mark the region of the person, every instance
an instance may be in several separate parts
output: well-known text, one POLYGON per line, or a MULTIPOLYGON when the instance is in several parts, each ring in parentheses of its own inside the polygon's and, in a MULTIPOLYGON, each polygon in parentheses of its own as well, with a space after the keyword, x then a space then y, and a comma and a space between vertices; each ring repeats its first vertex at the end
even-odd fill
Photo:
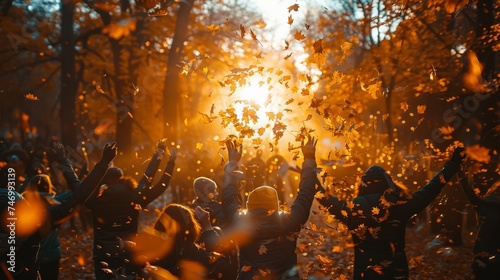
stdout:
POLYGON ((210 213, 211 221, 212 225, 217 226, 221 226, 224 222, 224 216, 221 203, 217 199, 219 194, 217 191, 217 184, 211 179, 203 176, 196 178, 193 182, 193 189, 196 196, 192 203, 192 208, 199 206, 204 209, 210 213))
POLYGON ((193 209, 200 207, 210 214, 210 222, 214 229, 223 239, 218 245, 217 249, 219 253, 223 253, 227 257, 228 257, 231 263, 231 274, 236 275, 239 268, 239 250, 235 240, 225 238, 224 230, 227 228, 227 225, 222 206, 222 203, 217 200, 218 195, 216 182, 206 177, 199 177, 194 180, 193 185, 194 193, 197 195, 191 207, 193 209))
MULTIPOLYGON (((46 206, 39 196, 38 190, 29 189, 24 191, 22 196, 18 194, 11 196, 14 198, 16 210, 15 214, 17 219, 16 230, 21 229, 20 224, 25 225, 29 224, 33 227, 24 230, 22 234, 17 230, 15 249, 14 251, 15 257, 15 266, 14 271, 6 270, 2 269, 0 277, 10 279, 39 279, 39 265, 38 254, 42 240, 50 234, 52 230, 59 226, 73 213, 77 206, 83 203, 91 194, 104 176, 111 161, 116 157, 117 152, 116 143, 105 145, 101 158, 86 178, 80 182, 77 177, 72 167, 64 156, 61 159, 61 165, 66 178, 70 178, 71 182, 75 187, 70 196, 65 200, 58 204, 46 206), (34 218, 39 218, 38 223, 30 223, 26 220, 21 222, 27 216, 34 218)), ((15 182, 9 180, 8 187, 2 188, 0 200, 2 213, 8 209, 11 194, 16 192, 10 190, 10 188, 15 182)), ((2 253, 0 259, 2 267, 8 267, 7 259, 4 258, 8 255, 2 253)), ((2 226, 1 231, 2 239, 0 243, 4 244, 3 237, 10 232, 2 226)), ((61 143, 57 143, 54 148, 64 154, 64 148, 61 143)), ((5 169, 0 172, 5 174, 5 169)))
POLYGON ((169 184, 175 164, 175 152, 171 151, 169 160, 162 176, 155 185, 151 187, 154 176, 165 153, 166 144, 163 140, 158 142, 157 148, 140 181, 136 183, 132 178, 125 176, 120 168, 114 166, 109 168, 98 191, 94 192, 84 205, 92 211, 93 228, 94 232, 93 250, 94 272, 96 279, 113 279, 121 275, 133 276, 140 272, 141 267, 129 261, 131 257, 124 243, 132 238, 138 232, 139 212, 165 191, 169 184))
POLYGON ((474 257, 472 265, 473 271, 476 279, 498 279, 500 272, 500 186, 500 182, 498 179, 488 190, 483 199, 477 195, 464 174, 460 172, 460 183, 465 194, 478 213, 479 228, 473 250, 474 257))
POLYGON ((151 266, 163 268, 171 274, 182 279, 236 279, 235 271, 232 270, 230 260, 226 256, 218 254, 215 250, 221 240, 221 238, 213 228, 210 221, 210 213, 199 206, 193 210, 181 204, 172 203, 166 206, 158 218, 154 225, 154 231, 159 232, 163 238, 162 245, 169 244, 170 248, 163 253, 163 256, 150 260, 151 266), (188 276, 197 274, 195 278, 188 276))
POLYGON ((333 215, 348 227, 353 239, 355 253, 353 279, 408 279, 409 275, 408 264, 405 251, 405 235, 406 225, 410 218, 424 209, 438 196, 441 190, 458 170, 463 159, 463 148, 456 148, 451 158, 440 172, 432 178, 427 185, 410 195, 406 195, 402 186, 396 185, 381 166, 370 166, 362 176, 357 195, 351 202, 340 201, 337 197, 325 195, 318 197, 318 201, 333 215))
MULTIPOLYGON (((61 251, 58 228, 54 228, 47 236, 45 236, 40 245, 40 249, 38 254, 39 264, 39 272, 42 279, 58 279, 60 265, 61 251)), ((55 187, 53 185, 50 178, 47 174, 38 174, 31 177, 26 188, 26 192, 30 192, 37 191, 43 200, 44 204, 48 207, 59 204, 67 199, 72 193, 69 191, 56 195, 55 187)))
POLYGON ((259 186, 249 194, 246 204, 246 214, 238 198, 238 181, 243 177, 242 172, 237 170, 242 153, 242 147, 237 148, 235 141, 226 141, 229 161, 225 168, 224 182, 222 192, 222 202, 225 215, 229 220, 230 227, 236 232, 235 236, 240 236, 238 243, 240 250, 240 267, 238 279, 299 279, 298 273, 296 248, 298 235, 303 224, 308 220, 315 193, 316 170, 315 152, 317 140, 313 136, 302 148, 304 159, 298 194, 290 209, 289 213, 281 212, 276 189, 269 186, 259 186))

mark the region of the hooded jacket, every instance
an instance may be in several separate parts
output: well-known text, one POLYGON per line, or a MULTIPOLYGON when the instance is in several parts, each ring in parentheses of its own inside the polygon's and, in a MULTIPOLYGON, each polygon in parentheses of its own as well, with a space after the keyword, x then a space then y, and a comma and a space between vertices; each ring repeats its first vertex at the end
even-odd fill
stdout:
POLYGON ((296 268, 297 262, 296 246, 299 233, 303 224, 308 220, 315 193, 316 171, 316 163, 314 159, 306 158, 303 164, 298 194, 292 205, 289 213, 268 210, 261 208, 257 208, 240 215, 242 206, 238 196, 238 188, 236 180, 231 179, 231 173, 237 169, 237 164, 230 162, 225 168, 225 178, 222 193, 222 202, 225 215, 229 220, 230 226, 244 234, 246 240, 239 243, 240 253, 240 269, 238 279, 278 279, 297 278, 297 272, 296 268))
POLYGON ((387 185, 385 193, 371 193, 367 192, 354 198, 351 202, 342 201, 333 196, 317 199, 334 216, 347 226, 352 236, 355 247, 354 272, 353 279, 407 279, 409 275, 408 264, 405 249, 405 236, 406 224, 411 217, 426 208, 438 195, 447 182, 458 170, 459 164, 449 161, 439 173, 425 186, 408 197, 392 189, 387 185))

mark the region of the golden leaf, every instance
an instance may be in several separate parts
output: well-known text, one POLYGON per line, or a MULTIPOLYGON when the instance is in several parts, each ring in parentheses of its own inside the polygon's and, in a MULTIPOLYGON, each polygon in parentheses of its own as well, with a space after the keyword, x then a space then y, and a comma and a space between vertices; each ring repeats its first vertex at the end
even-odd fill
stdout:
POLYGON ((39 98, 36 96, 30 93, 29 93, 24 96, 24 97, 29 100, 38 101, 39 101, 39 98))
POLYGON ((207 28, 208 30, 213 32, 217 32, 221 31, 221 27, 218 25, 210 24, 212 25, 207 26, 207 28))
POLYGON ((296 31, 294 35, 294 39, 300 41, 306 38, 306 36, 300 31, 296 31))
POLYGON ((347 211, 343 210, 341 210, 341 214, 345 217, 348 217, 348 215, 347 211))
POLYGON ((295 4, 288 7, 288 12, 290 13, 292 11, 298 11, 299 7, 299 4, 295 4))
POLYGON ((288 20, 288 24, 291 25, 292 25, 294 20, 293 19, 291 15, 289 15, 288 20))
POLYGON ((371 211, 373 215, 378 215, 380 213, 380 209, 377 207, 372 207, 371 211))
POLYGON ((409 104, 408 106, 407 102, 401 102, 400 105, 402 110, 405 112, 409 109, 409 104))
POLYGON ((417 113, 420 114, 424 114, 426 110, 426 105, 418 105, 417 108, 417 113))
POLYGON ((465 152, 471 159, 480 162, 488 163, 491 159, 489 152, 490 152, 490 149, 483 147, 479 145, 476 145, 472 146, 466 147, 465 152))

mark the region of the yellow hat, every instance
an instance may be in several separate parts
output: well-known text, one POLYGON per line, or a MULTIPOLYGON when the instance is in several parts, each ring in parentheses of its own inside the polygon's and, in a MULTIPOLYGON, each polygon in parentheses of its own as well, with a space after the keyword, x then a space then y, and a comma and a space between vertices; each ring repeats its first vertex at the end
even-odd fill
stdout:
POLYGON ((277 211, 279 210, 279 204, 277 192, 275 189, 269 186, 262 186, 255 189, 249 193, 247 201, 247 209, 250 210, 261 208, 268 210, 272 210, 277 211))

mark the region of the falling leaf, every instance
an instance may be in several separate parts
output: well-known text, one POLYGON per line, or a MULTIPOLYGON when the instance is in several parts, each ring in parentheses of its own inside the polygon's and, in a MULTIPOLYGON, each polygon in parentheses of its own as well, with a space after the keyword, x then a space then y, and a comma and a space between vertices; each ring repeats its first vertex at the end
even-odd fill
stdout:
POLYGON ((482 75, 483 65, 479 61, 474 51, 469 51, 467 57, 469 62, 468 66, 469 66, 467 71, 464 75, 463 78, 464 85, 467 89, 477 91, 484 91, 486 88, 485 84, 483 84, 482 79, 482 75))
POLYGON ((345 217, 348 217, 348 215, 347 211, 343 210, 341 210, 341 214, 345 217))
POLYGON ((256 35, 255 34, 251 28, 250 30, 250 34, 253 40, 257 41, 262 47, 262 43, 258 40, 256 35))
POLYGON ((444 138, 444 139, 448 140, 452 138, 451 134, 453 134, 454 130, 454 128, 448 125, 439 128, 440 132, 443 134, 444 138))
POLYGON ((490 149, 481 146, 477 144, 475 145, 466 147, 465 152, 471 159, 480 162, 489 163, 491 159, 490 153, 490 149))
POLYGON ((132 18, 125 18, 120 20, 116 23, 111 23, 103 28, 101 32, 102 34, 106 34, 110 37, 116 40, 118 40, 122 38, 123 37, 129 36, 132 32, 136 30, 136 19, 132 18))
POLYGON ((285 46, 284 50, 288 50, 290 42, 286 40, 285 41, 285 46))
POLYGON ((300 41, 306 38, 306 36, 300 31, 296 31, 294 35, 294 39, 300 41))
POLYGON ((291 53, 283 58, 286 60, 292 56, 293 52, 292 51, 291 53))
POLYGON ((260 246, 258 251, 259 255, 267 254, 267 250, 268 250, 266 246, 264 245, 262 245, 260 246))
POLYGON ((400 105, 402 110, 405 112, 409 109, 409 106, 407 102, 401 102, 400 105))
POLYGON ((299 4, 295 4, 288 7, 288 12, 290 13, 292 11, 298 11, 299 7, 299 4))
POLYGON ((426 110, 426 105, 417 105, 417 113, 420 114, 424 114, 426 110))
POLYGON ((210 24, 212 25, 207 26, 207 29, 212 32, 217 32, 221 31, 221 27, 218 25, 210 24))
POLYGON ((288 18, 288 25, 292 25, 294 20, 293 19, 291 15, 289 15, 288 18))
POLYGON ((246 30, 244 26, 240 24, 240 34, 242 39, 244 38, 246 31, 246 30))
POLYGON ((373 215, 378 215, 380 213, 380 209, 377 207, 372 207, 371 211, 373 215))
POLYGON ((211 123, 213 121, 211 117, 208 116, 208 115, 201 112, 198 112, 202 117, 203 122, 206 124, 211 123))
POLYGON ((39 98, 36 96, 30 93, 29 93, 24 96, 27 100, 38 101, 39 101, 39 98))

